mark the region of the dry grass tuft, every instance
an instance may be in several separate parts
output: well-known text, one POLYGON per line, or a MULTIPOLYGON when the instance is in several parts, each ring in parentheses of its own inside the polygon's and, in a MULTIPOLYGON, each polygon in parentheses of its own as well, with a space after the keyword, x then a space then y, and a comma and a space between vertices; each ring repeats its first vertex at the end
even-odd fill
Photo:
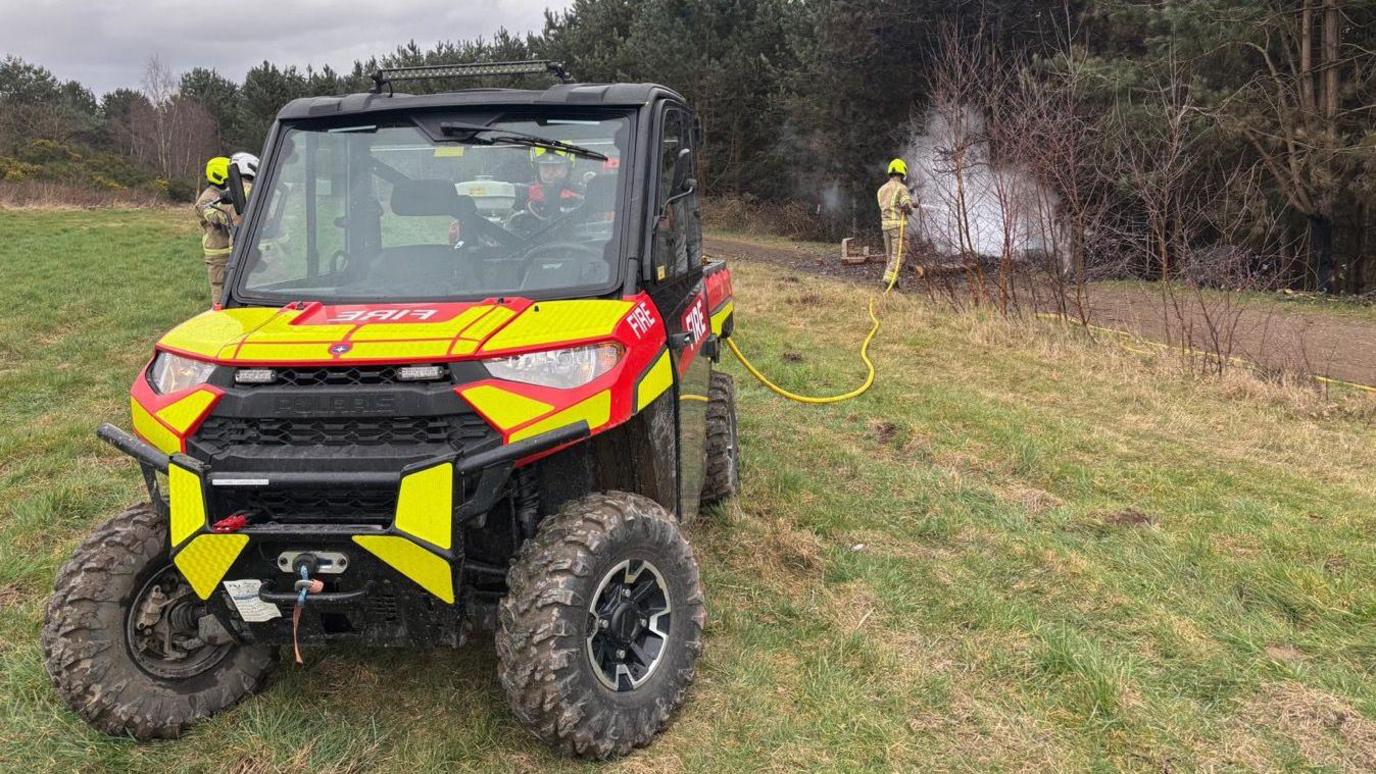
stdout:
POLYGON ((882 610, 882 605, 870 584, 863 581, 852 581, 841 585, 828 587, 825 592, 826 597, 825 614, 836 630, 849 634, 872 631, 882 629, 875 617, 876 612, 882 610))
POLYGON ((1257 743, 1258 737, 1273 734, 1284 737, 1311 766, 1331 767, 1352 772, 1376 770, 1376 722, 1362 715, 1349 704, 1330 693, 1291 681, 1264 685, 1256 696, 1243 706, 1220 752, 1224 754, 1223 766, 1237 764, 1261 770, 1272 768, 1272 761, 1257 743))
POLYGON ((893 442, 898 433, 898 427, 895 423, 885 420, 871 420, 869 423, 869 436, 877 442, 883 445, 888 445, 893 442))
POLYGON ((733 532, 737 536, 728 542, 717 542, 728 537, 727 531, 701 522, 694 529, 693 540, 708 552, 718 552, 728 557, 734 569, 758 580, 760 585, 798 592, 812 583, 820 582, 826 565, 825 545, 817 534, 788 518, 775 515, 768 510, 736 503, 733 509, 733 532), (743 541, 740 535, 750 535, 743 541))
POLYGON ((1018 506, 1029 515, 1038 516, 1060 507, 1065 503, 1062 499, 1051 493, 1018 481, 1010 481, 993 485, 993 490, 1000 499, 1018 506))
POLYGON ((1156 525, 1156 520, 1150 516, 1132 508, 1128 508, 1120 511, 1107 514, 1102 517, 1102 523, 1107 527, 1150 527, 1156 525))
POLYGON ((100 208, 115 209, 159 209, 179 206, 153 193, 127 189, 111 190, 44 181, 0 182, 0 209, 31 210, 67 210, 100 208))
POLYGON ((784 518, 774 518, 765 524, 761 560, 775 568, 785 576, 819 579, 825 564, 821 539, 812 531, 797 527, 791 520, 784 518))
POLYGON ((17 585, 11 584, 0 584, 0 610, 4 610, 18 605, 23 599, 25 595, 17 585))
POLYGON ((1269 659, 1280 662, 1286 663, 1302 661, 1306 659, 1306 655, 1300 650, 1293 645, 1283 644, 1273 644, 1265 646, 1264 652, 1269 659))

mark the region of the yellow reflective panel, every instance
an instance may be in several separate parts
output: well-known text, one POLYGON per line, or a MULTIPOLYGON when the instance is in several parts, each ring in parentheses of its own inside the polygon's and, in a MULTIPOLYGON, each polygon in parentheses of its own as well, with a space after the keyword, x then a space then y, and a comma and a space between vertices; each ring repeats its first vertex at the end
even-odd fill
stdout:
POLYGON ((610 390, 603 390, 595 395, 567 409, 512 433, 509 441, 514 442, 584 420, 588 423, 589 430, 593 430, 607 423, 610 417, 610 390))
POLYGON ((454 601, 453 578, 450 564, 441 557, 402 537, 377 535, 355 535, 353 541, 440 599, 451 605, 454 601))
POLYGON ((460 338, 454 340, 453 345, 449 352, 452 355, 466 355, 471 354, 477 350, 477 342, 460 338))
POLYGON ((556 343, 609 336, 633 305, 632 301, 618 300, 572 300, 568 301, 547 301, 535 303, 518 317, 495 334, 482 348, 486 352, 507 349, 516 349, 556 343))
POLYGON ((725 321, 734 312, 734 301, 728 301, 723 307, 711 316, 711 329, 714 334, 720 335, 725 321))
POLYGON ((271 319, 279 311, 271 308, 251 307, 205 312, 188 320, 167 333, 159 342, 162 346, 207 357, 215 357, 224 346, 233 342, 271 319))
POLYGON ((201 479, 193 472, 174 463, 168 467, 168 493, 170 509, 170 532, 171 544, 174 548, 196 532, 205 527, 206 517, 201 479))
POLYGON ((553 410, 552 405, 490 385, 480 385, 462 390, 460 394, 487 418, 497 425, 503 431, 532 420, 553 410))
POLYGON ((174 557, 174 563, 188 581, 199 598, 207 600, 248 542, 248 536, 240 534, 203 534, 196 538, 174 557))
POLYGON ((265 344, 246 343, 239 349, 236 358, 241 361, 274 363, 279 362, 317 361, 331 359, 329 341, 297 344, 265 344))
POLYGON ((201 416, 209 405, 214 402, 217 396, 208 390, 199 390, 182 399, 165 407, 157 412, 157 416, 179 432, 184 434, 187 429, 201 416))
POLYGON ((444 357, 449 351, 451 340, 447 338, 405 342, 378 341, 374 342, 352 342, 352 348, 347 352, 339 356, 339 361, 344 362, 367 360, 433 358, 444 357))
POLYGON ((165 453, 170 454, 181 451, 181 446, 179 438, 159 422, 135 400, 130 398, 132 427, 138 435, 156 448, 165 453))
POLYGON ((672 385, 673 376, 672 363, 669 353, 665 351, 647 371, 636 386, 636 412, 642 410, 672 385))
POLYGON ((252 332, 245 340, 246 344, 252 343, 257 344, 280 342, 335 342, 341 340, 356 327, 354 323, 328 324, 310 324, 296 325, 292 323, 304 313, 300 310, 293 310, 279 315, 252 332))
POLYGON ((496 329, 510 320, 516 314, 511 308, 503 305, 488 307, 489 311, 486 315, 479 319, 461 333, 463 339, 479 341, 491 334, 496 329))
POLYGON ((451 547, 453 499, 453 463, 444 463, 405 476, 401 482, 395 518, 395 528, 447 550, 451 547))

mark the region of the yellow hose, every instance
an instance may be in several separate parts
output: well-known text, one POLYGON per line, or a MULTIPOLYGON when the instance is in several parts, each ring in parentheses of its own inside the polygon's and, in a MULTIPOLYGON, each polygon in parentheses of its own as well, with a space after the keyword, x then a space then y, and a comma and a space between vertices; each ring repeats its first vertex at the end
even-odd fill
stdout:
MULTIPOLYGON (((868 301, 868 314, 873 324, 859 349, 859 354, 867 369, 867 374, 861 385, 847 392, 829 396, 806 396, 791 392, 774 383, 749 361, 736 344, 733 337, 726 338, 726 343, 733 353, 750 374, 771 391, 785 398, 807 404, 828 404, 841 402, 855 398, 865 393, 875 381, 876 369, 868 354, 868 349, 872 341, 880 329, 880 320, 875 311, 876 295, 871 295, 868 301)), ((905 241, 906 220, 899 226, 898 253, 898 261, 893 274, 884 290, 883 295, 890 294, 901 272, 905 241)))

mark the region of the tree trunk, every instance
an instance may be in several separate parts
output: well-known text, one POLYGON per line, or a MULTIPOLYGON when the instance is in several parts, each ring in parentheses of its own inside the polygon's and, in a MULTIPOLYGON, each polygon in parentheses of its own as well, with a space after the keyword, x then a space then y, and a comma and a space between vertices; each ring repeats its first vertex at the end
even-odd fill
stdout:
POLYGON ((1341 4, 1339 0, 1324 0, 1323 56, 1322 60, 1324 71, 1324 104, 1323 108, 1326 127, 1330 132, 1336 132, 1336 128, 1333 124, 1337 117, 1340 98, 1340 30, 1341 4))
POLYGON ((1313 11, 1310 0, 1301 0, 1302 4, 1300 23, 1300 57, 1299 70, 1302 106, 1301 111, 1309 116, 1317 114, 1313 69, 1313 11))
POLYGON ((1324 214, 1309 214, 1309 246, 1310 262, 1315 274, 1317 289, 1326 294, 1334 291, 1333 224, 1331 218, 1324 214))
POLYGON ((1348 291, 1355 295, 1359 295, 1366 290, 1367 239, 1368 211, 1366 202, 1358 202, 1356 216, 1354 241, 1352 254, 1354 258, 1349 262, 1348 291))

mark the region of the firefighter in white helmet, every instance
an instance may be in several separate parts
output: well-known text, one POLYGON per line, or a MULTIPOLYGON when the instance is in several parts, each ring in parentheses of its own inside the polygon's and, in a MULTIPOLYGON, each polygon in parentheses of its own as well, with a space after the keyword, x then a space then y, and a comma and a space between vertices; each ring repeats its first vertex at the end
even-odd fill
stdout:
POLYGON ((232 249, 232 229, 239 217, 234 211, 228 195, 229 168, 236 166, 244 183, 245 196, 249 194, 259 166, 259 158, 247 152, 239 152, 230 157, 215 157, 208 161, 204 172, 209 186, 196 199, 195 208, 198 221, 203 231, 202 241, 203 255, 210 286, 212 305, 219 303, 223 294, 225 266, 232 249))

